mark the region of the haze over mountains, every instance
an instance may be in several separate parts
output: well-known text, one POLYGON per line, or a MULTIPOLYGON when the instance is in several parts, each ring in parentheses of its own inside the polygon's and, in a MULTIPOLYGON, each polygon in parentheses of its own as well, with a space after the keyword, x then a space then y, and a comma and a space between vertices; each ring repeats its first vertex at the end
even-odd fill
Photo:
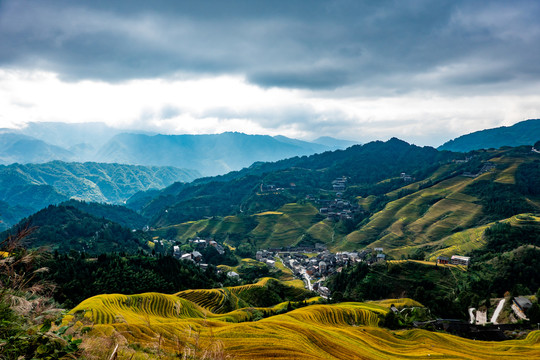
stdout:
MULTIPOLYGON (((252 135, 232 132, 212 135, 171 135, 136 133, 125 133, 100 123, 74 124, 50 123, 33 123, 16 132, 4 128, 0 134, 0 163, 14 164, 0 167, 0 176, 2 209, 0 216, 4 227, 10 226, 22 218, 46 206, 71 199, 114 204, 124 203, 131 197, 129 204, 134 209, 143 210, 150 219, 159 216, 171 217, 181 209, 183 214, 179 219, 194 219, 219 213, 224 215, 232 209, 221 208, 221 203, 235 199, 230 205, 240 210, 250 195, 260 176, 269 172, 284 172, 264 180, 285 187, 298 180, 289 175, 313 176, 288 168, 301 167, 313 170, 330 165, 336 169, 324 181, 331 181, 336 174, 347 175, 355 168, 363 169, 365 174, 380 173, 380 169, 368 168, 356 158, 365 150, 376 147, 376 142, 365 148, 356 147, 344 152, 333 153, 327 151, 349 147, 353 142, 326 137, 307 142, 282 136, 252 135), (163 198, 170 195, 179 196, 187 183, 201 177, 219 175, 219 177, 203 179, 187 187, 187 197, 180 196, 174 204, 175 210, 164 214, 163 198), (221 190, 235 195, 225 200, 216 195, 216 185, 201 186, 211 181, 228 182, 221 190), (192 201, 207 204, 194 213, 190 211, 192 201), (320 155, 303 159, 297 156, 316 154, 320 155), (253 178, 247 182, 240 180, 247 176, 253 178), (170 188, 157 192, 174 183, 170 188), (100 161, 83 163, 79 161, 100 161)), ((485 130, 462 136, 442 145, 438 150, 468 151, 474 149, 533 144, 540 139, 540 120, 527 120, 513 126, 485 130)), ((411 172, 410 163, 402 166, 402 171, 411 172)), ((436 154, 435 148, 426 148, 426 152, 436 154)), ((318 176, 325 173, 318 170, 314 173, 318 176)), ((264 202, 255 206, 266 207, 264 202)))
POLYGON ((118 163, 136 165, 171 166, 195 169, 205 176, 217 175, 244 168, 257 161, 275 161, 290 157, 308 155, 321 152, 345 148, 355 144, 355 142, 327 137, 322 137, 311 142, 293 139, 282 136, 252 135, 231 132, 219 134, 203 135, 172 135, 154 134, 131 131, 124 132, 101 123, 72 124, 58 123, 32 123, 20 130, 2 129, 0 135, 0 163, 9 164, 16 162, 21 163, 41 163, 54 160, 83 162, 88 161, 107 163, 118 163))

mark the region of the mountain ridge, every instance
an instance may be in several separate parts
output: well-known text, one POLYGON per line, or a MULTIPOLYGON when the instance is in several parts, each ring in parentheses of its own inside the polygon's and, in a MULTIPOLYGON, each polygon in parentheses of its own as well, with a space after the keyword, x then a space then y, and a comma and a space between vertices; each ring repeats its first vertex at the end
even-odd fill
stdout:
POLYGON ((505 146, 509 146, 513 147, 523 145, 531 145, 540 140, 540 119, 531 119, 519 122, 511 126, 504 126, 495 128, 491 128, 466 134, 449 141, 438 147, 438 150, 445 150, 462 152, 466 152, 474 150, 494 148, 496 149, 505 146))
POLYGON ((152 167, 117 164, 107 164, 91 162, 81 163, 71 163, 59 161, 53 161, 48 163, 38 164, 22 164, 0 165, 0 201, 4 201, 9 205, 0 214, 4 227, 13 224, 11 219, 26 216, 51 204, 55 204, 72 199, 118 204, 122 203, 138 191, 163 188, 176 181, 191 181, 201 175, 193 170, 188 170, 171 167, 152 167))

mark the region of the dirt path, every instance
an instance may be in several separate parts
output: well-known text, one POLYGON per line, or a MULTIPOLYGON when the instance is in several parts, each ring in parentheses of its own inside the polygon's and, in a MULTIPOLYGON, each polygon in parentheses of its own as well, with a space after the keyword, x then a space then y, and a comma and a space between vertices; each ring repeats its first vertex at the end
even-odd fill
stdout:
POLYGON ((499 315, 503 308, 505 303, 505 299, 503 298, 504 299, 500 300, 495 311, 492 316, 491 321, 491 323, 496 324, 498 324, 497 320, 499 316, 499 315))

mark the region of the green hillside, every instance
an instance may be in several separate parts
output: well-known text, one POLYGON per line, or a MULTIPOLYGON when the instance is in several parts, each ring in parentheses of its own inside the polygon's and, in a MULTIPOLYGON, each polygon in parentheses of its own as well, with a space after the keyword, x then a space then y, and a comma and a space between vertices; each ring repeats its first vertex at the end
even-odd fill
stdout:
MULTIPOLYGON (((258 248, 270 248, 323 243, 333 250, 352 250, 367 247, 383 247, 386 253, 395 259, 421 254, 430 260, 439 255, 466 254, 485 245, 483 234, 485 229, 496 221, 516 222, 515 214, 540 212, 540 156, 524 147, 472 154, 473 158, 466 162, 448 162, 442 164, 425 177, 405 184, 399 177, 399 185, 387 187, 395 180, 391 179, 380 181, 370 186, 350 183, 343 197, 354 196, 351 201, 359 206, 362 211, 351 220, 343 221, 329 220, 318 212, 320 205, 315 201, 303 199, 250 215, 246 213, 186 222, 157 228, 156 235, 163 237, 174 232, 176 240, 183 241, 198 236, 213 237, 235 247, 247 242, 258 248), (390 189, 386 193, 378 194, 382 189, 390 189)), ((320 190, 319 196, 332 195, 328 190, 320 190)), ((263 194, 258 197, 272 196, 263 194)))
POLYGON ((51 205, 24 219, 10 230, 0 235, 4 239, 9 231, 15 233, 18 228, 30 227, 34 229, 31 235, 26 241, 26 246, 30 248, 46 247, 52 251, 67 252, 73 251, 97 254, 108 252, 134 252, 145 246, 145 241, 141 232, 136 233, 108 219, 91 215, 67 204, 63 205, 51 205))
POLYGON ((463 152, 467 152, 479 149, 499 148, 505 146, 509 146, 532 145, 540 139, 540 119, 532 119, 517 123, 511 126, 505 126, 489 129, 479 131, 464 135, 449 141, 439 147, 438 150, 445 150, 463 152))
POLYGON ((0 165, 0 201, 5 201, 11 208, 20 207, 18 212, 6 207, 0 211, 1 220, 10 226, 15 223, 9 218, 21 219, 20 215, 27 216, 51 204, 56 204, 71 199, 118 204, 122 204, 130 197, 140 191, 152 189, 160 189, 179 181, 191 181, 200 175, 196 171, 186 170, 170 167, 154 167, 112 164, 88 163, 67 163, 59 161, 54 161, 49 163, 39 164, 14 164, 7 166, 0 165))
MULTIPOLYGON (((308 195, 319 195, 330 200, 336 195, 331 182, 338 177, 346 177, 350 185, 345 193, 345 197, 379 195, 399 188, 405 185, 399 174, 406 173, 418 181, 426 179, 443 164, 448 164, 454 159, 461 159, 464 155, 447 152, 439 152, 433 148, 412 145, 394 138, 386 142, 377 141, 362 145, 353 146, 347 149, 313 155, 308 157, 298 157, 271 163, 256 163, 249 168, 222 176, 199 179, 185 186, 174 185, 162 191, 144 204, 140 204, 144 196, 138 194, 135 208, 145 216, 153 218, 153 224, 159 227, 200 219, 206 216, 223 216, 239 214, 253 214, 276 209, 286 204, 302 200, 308 195), (280 190, 269 192, 263 190, 266 185, 271 185, 280 190), (387 179, 393 179, 391 182, 379 183, 387 179)), ((455 164, 449 172, 466 166, 455 164)))

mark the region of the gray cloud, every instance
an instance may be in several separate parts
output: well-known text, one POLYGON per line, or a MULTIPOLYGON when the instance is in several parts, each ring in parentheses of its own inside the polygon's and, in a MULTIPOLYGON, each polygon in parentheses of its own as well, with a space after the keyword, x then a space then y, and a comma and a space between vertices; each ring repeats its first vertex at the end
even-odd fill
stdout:
POLYGON ((317 89, 333 89, 345 86, 359 86, 364 95, 378 91, 401 93, 419 89, 438 91, 462 90, 487 85, 502 89, 510 83, 515 87, 540 80, 540 26, 537 19, 540 14, 540 4, 534 1, 496 2, 470 1, 358 1, 262 2, 240 1, 187 2, 109 1, 76 2, 68 1, 21 1, 7 0, 0 5, 0 66, 57 71, 64 79, 98 79, 106 81, 121 81, 136 78, 166 77, 177 73, 215 75, 232 73, 246 76, 248 80, 260 86, 317 89), (480 73, 478 63, 487 65, 480 73))

